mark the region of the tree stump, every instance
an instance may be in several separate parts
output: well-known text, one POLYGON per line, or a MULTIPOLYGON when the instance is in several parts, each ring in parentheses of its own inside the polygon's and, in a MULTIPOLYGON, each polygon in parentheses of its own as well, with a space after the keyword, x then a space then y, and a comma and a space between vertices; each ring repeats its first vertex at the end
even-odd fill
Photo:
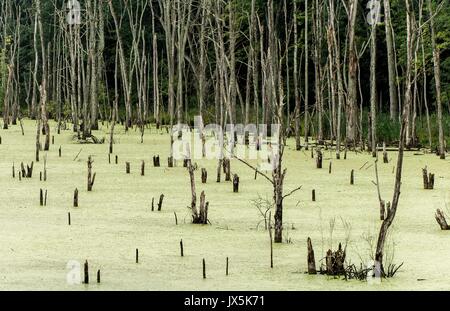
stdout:
POLYGON ((90 157, 89 155, 87 163, 88 169, 87 186, 87 191, 92 191, 95 180, 96 174, 95 172, 92 176, 92 163, 93 163, 91 155, 90 157))
POLYGON ((315 202, 316 200, 316 192, 314 188, 312 191, 312 201, 315 202))
POLYGON ((97 282, 98 284, 101 283, 101 273, 100 268, 97 272, 97 282))
POLYGON ((15 178, 15 167, 13 162, 12 169, 12 177, 15 178))
POLYGON ((229 274, 229 259, 230 258, 226 257, 226 276, 230 275, 229 274))
POLYGON ((386 145, 384 141, 383 143, 383 163, 387 164, 388 162, 389 164, 388 155, 388 154, 386 150, 386 145))
POLYGON ((130 162, 126 162, 126 174, 130 174, 130 162))
POLYGON ((225 181, 231 181, 231 174, 230 163, 230 159, 226 158, 223 161, 223 168, 225 176, 225 181))
POLYGON ((312 244, 310 237, 308 237, 307 242, 307 247, 308 253, 307 257, 308 265, 308 274, 315 274, 317 273, 316 269, 314 252, 312 244))
POLYGON ((183 241, 181 238, 180 243, 180 249, 181 257, 184 257, 184 252, 183 241))
POLYGON ((203 262, 202 266, 203 264, 203 279, 206 279, 206 268, 205 259, 203 258, 202 264, 203 262))
POLYGON ((89 284, 89 267, 87 259, 84 264, 84 284, 89 284))
POLYGON ((160 159, 159 155, 157 156, 153 156, 153 163, 154 167, 160 167, 160 159))
POLYGON ((151 210, 154 211, 154 198, 153 196, 151 206, 151 210))
POLYGON ((135 253, 135 257, 136 263, 139 263, 139 251, 136 247, 135 253))
POLYGON ((316 162, 316 168, 321 169, 322 167, 323 156, 321 150, 318 149, 316 152, 317 153, 316 162))
POLYGON ((204 168, 202 168, 201 171, 201 179, 203 184, 205 184, 207 181, 207 170, 204 168))
POLYGON ((68 224, 70 227, 71 223, 71 215, 69 211, 68 213, 68 224))
POLYGON ((145 161, 142 161, 141 166, 141 176, 144 176, 145 174, 145 161))
POLYGON ((424 189, 429 190, 435 189, 434 188, 434 174, 432 174, 427 172, 427 167, 426 166, 423 170, 422 168, 423 174, 423 183, 424 189))
POLYGON ((59 157, 63 156, 62 155, 62 150, 60 145, 59 149, 58 153, 59 151, 59 157))
POLYGON ((73 207, 78 207, 78 189, 75 189, 74 194, 73 203, 73 207))
POLYGON ((161 211, 164 197, 164 194, 161 194, 159 199, 158 206, 158 211, 161 211))
POLYGON ((32 178, 34 162, 31 163, 31 166, 27 165, 27 169, 25 171, 25 167, 22 161, 21 166, 21 170, 23 179, 24 178, 32 178))
POLYGON ((435 218, 439 225, 442 231, 443 230, 450 230, 450 228, 448 224, 447 223, 444 213, 439 209, 437 209, 435 216, 435 218))
POLYGON ((334 252, 330 249, 327 251, 326 258, 326 268, 325 272, 327 275, 331 275, 336 276, 345 274, 345 270, 344 266, 346 254, 342 249, 342 246, 340 242, 339 245, 338 250, 334 252))
POLYGON ((233 191, 234 193, 238 193, 239 191, 239 178, 237 174, 234 174, 233 177, 233 191))
POLYGON ((350 184, 353 185, 354 185, 354 171, 352 168, 350 179, 350 184))
POLYGON ((116 155, 115 158, 115 164, 118 164, 118 155, 116 155))
POLYGON ((329 167, 329 174, 333 173, 332 172, 332 163, 330 160, 329 167))
POLYGON ((43 189, 40 189, 40 206, 44 206, 44 200, 43 189))

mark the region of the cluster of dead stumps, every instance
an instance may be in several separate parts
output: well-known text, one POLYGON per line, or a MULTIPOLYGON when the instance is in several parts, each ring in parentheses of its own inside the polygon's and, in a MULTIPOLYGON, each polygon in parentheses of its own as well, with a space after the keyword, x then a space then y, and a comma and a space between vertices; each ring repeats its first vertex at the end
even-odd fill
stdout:
POLYGON ((362 281, 366 280, 370 277, 382 277, 386 278, 393 277, 400 268, 402 267, 403 263, 399 265, 389 264, 385 271, 381 265, 375 265, 368 267, 361 264, 357 266, 354 264, 348 264, 346 260, 346 247, 343 248, 340 242, 337 250, 328 249, 324 258, 322 258, 319 270, 316 269, 316 262, 312 242, 309 237, 307 240, 307 255, 308 269, 307 273, 311 275, 319 274, 336 277, 342 277, 346 280, 350 280, 353 279, 362 281))

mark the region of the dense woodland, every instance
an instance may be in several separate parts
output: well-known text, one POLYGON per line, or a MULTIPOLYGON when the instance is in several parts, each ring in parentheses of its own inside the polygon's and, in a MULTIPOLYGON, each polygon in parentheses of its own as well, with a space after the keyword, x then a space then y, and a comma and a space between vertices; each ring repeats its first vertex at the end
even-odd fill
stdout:
MULTIPOLYGON (((307 149, 310 144, 335 146, 336 158, 346 149, 368 149, 375 158, 378 144, 395 144, 399 147, 394 196, 381 227, 375 259, 382 264, 386 233, 394 219, 399 199, 404 148, 428 147, 445 159, 447 134, 450 129, 450 7, 447 0, 398 0, 392 1, 340 0, 143 0, 139 1, 103 0, 80 1, 79 24, 76 1, 42 0, 3 0, 0 9, 0 98, 4 130, 27 117, 36 120, 36 160, 39 161, 39 151, 50 149, 50 131, 73 130, 76 138, 82 140, 91 139, 100 122, 111 122, 110 154, 112 149, 114 124, 121 122, 127 129, 139 130, 143 141, 146 129, 155 123, 156 127, 192 124, 195 115, 201 115, 205 124, 281 124, 280 153, 273 161, 275 168, 271 176, 255 170, 273 185, 275 212, 275 242, 282 242, 282 219, 283 199, 295 192, 283 193, 283 185, 286 171, 282 163, 285 139, 293 136, 297 150, 307 149), (49 126, 50 118, 58 122, 55 130, 49 126)), ((197 218, 194 191, 192 206, 194 224, 197 218)), ((218 180, 223 162, 219 161, 218 180)), ((194 168, 188 167, 192 177, 194 168)))
POLYGON ((406 1, 338 1, 332 0, 286 1, 221 1, 217 0, 153 1, 97 0, 80 2, 80 25, 68 23, 69 7, 75 3, 57 0, 15 1, 2 1, 0 15, 0 100, 6 127, 21 117, 41 118, 45 125, 47 117, 63 122, 69 119, 81 136, 97 128, 98 120, 120 119, 129 127, 150 122, 159 124, 192 123, 193 116, 200 113, 207 122, 221 124, 220 120, 225 118, 228 123, 270 123, 274 118, 271 103, 275 96, 282 96, 285 121, 291 135, 336 140, 360 145, 396 141, 407 79, 407 38, 411 39, 413 63, 411 70, 412 91, 412 107, 408 122, 408 145, 438 146, 444 128, 449 130, 447 114, 450 110, 449 7, 447 1, 409 1, 411 16, 407 16, 406 1), (378 7, 380 11, 379 23, 374 23, 370 13, 377 12, 378 7), (269 68, 273 61, 279 77, 269 68), (407 37, 408 27, 412 37, 407 37))

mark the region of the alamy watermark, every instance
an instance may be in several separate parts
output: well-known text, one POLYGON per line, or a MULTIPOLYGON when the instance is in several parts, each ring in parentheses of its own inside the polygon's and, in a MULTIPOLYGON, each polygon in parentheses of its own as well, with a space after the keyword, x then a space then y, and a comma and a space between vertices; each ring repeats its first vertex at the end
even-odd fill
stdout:
POLYGON ((69 10, 66 17, 67 23, 70 25, 77 25, 81 24, 81 6, 78 0, 70 0, 68 1, 67 2, 67 9, 69 10))
POLYGON ((215 159, 232 158, 234 157, 245 160, 258 160, 259 170, 270 171, 274 169, 273 165, 279 154, 280 148, 279 144, 280 138, 280 124, 274 124, 269 125, 261 124, 257 125, 253 124, 229 124, 224 127, 217 124, 213 124, 203 125, 202 118, 198 115, 194 120, 194 125, 192 128, 186 124, 178 124, 173 126, 171 133, 173 136, 172 155, 175 160, 194 159, 215 159))
POLYGON ((372 26, 379 24, 381 21, 381 5, 380 0, 369 0, 366 6, 366 8, 370 10, 366 17, 368 24, 372 26))

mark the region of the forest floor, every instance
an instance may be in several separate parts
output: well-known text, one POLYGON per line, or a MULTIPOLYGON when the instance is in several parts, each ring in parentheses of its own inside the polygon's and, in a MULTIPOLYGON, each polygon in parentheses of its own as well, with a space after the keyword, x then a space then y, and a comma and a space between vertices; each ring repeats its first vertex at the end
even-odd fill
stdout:
MULTIPOLYGON (((233 193, 231 182, 215 183, 217 160, 192 160, 208 170, 208 184, 200 183, 200 170, 196 170, 197 196, 204 189, 209 206, 210 225, 192 225, 189 207, 191 198, 188 172, 180 163, 174 168, 167 168, 169 137, 165 132, 147 131, 141 145, 139 131, 130 130, 127 134, 121 126, 116 126, 114 153, 118 155, 119 164, 108 164, 108 144, 80 144, 73 140, 73 134, 68 129, 55 137, 55 143, 47 154, 47 182, 39 181, 39 174, 43 169, 45 152, 41 152, 41 161, 34 164, 33 179, 12 178, 12 164, 18 172, 21 162, 28 164, 34 160, 36 131, 34 121, 25 121, 25 137, 21 133, 19 125, 0 131, 0 254, 0 289, 5 290, 442 290, 450 290, 450 232, 441 231, 433 216, 437 208, 447 211, 446 205, 450 200, 450 162, 441 160, 433 154, 419 155, 415 152, 406 152, 402 188, 398 212, 389 238, 388 257, 394 256, 393 263, 405 263, 395 277, 378 284, 355 280, 347 281, 321 275, 307 275, 307 237, 311 237, 318 267, 328 249, 349 238, 347 251, 349 260, 358 266, 369 262, 371 249, 375 247, 380 222, 373 159, 368 153, 348 152, 347 159, 335 160, 334 152, 324 151, 323 169, 317 169, 309 151, 294 151, 295 142, 289 139, 284 162, 287 169, 285 193, 301 185, 302 189, 286 199, 284 211, 284 239, 291 242, 274 246, 274 268, 270 269, 270 245, 268 232, 258 223, 262 219, 252 201, 260 197, 271 199, 271 186, 261 175, 254 181, 254 172, 236 160, 232 160, 231 170, 240 176, 240 193, 233 193), (75 260, 81 262, 81 272, 86 258, 89 262, 91 284, 70 285, 66 280, 68 261, 75 260), (87 157, 93 155, 93 171, 97 175, 92 193, 86 191, 87 157), (423 190, 422 170, 425 166, 436 175, 435 190, 423 190), (151 211, 152 197, 157 202, 161 193, 165 195, 162 212, 151 211), (41 188, 48 191, 48 206, 39 207, 39 192, 41 188), (79 208, 73 208, 74 188, 79 188, 79 208), (161 168, 153 167, 152 156, 160 154, 161 168), (100 268, 102 277, 101 285, 95 282, 95 274, 100 268), (202 279, 202 261, 205 257, 207 278, 202 279), (145 176, 140 176, 141 160, 146 162, 145 176), (229 256, 229 276, 225 275, 225 258, 229 256), (350 172, 355 169, 355 184, 350 186, 350 172), (125 162, 131 162, 131 174, 125 174, 125 162), (184 243, 184 257, 180 256, 180 238, 184 243), (311 200, 311 190, 316 189, 317 202, 311 200), (139 248, 139 264, 135 262, 135 248, 139 248), (62 146, 62 158, 58 156, 58 146, 62 146), (68 212, 71 212, 71 226, 68 225, 68 212), (327 171, 332 160, 332 174, 327 171), (174 212, 179 216, 175 226, 174 212), (334 218, 334 230, 329 229, 334 218)), ((392 199, 396 153, 389 152, 390 164, 378 164, 382 197, 388 202, 392 199)), ((109 138, 106 124, 94 135, 109 138)), ((52 134, 57 133, 52 122, 52 134)))

